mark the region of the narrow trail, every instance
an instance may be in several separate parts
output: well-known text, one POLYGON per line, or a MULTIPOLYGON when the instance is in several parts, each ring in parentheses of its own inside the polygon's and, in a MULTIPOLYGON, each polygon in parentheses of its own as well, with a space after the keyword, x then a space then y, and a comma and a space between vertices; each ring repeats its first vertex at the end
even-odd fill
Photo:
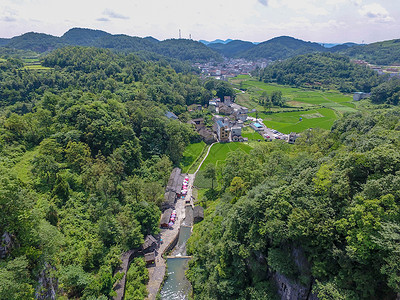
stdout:
POLYGON ((197 169, 193 174, 193 183, 195 178, 195 177, 197 173, 200 169, 203 163, 206 159, 207 158, 212 147, 214 145, 220 142, 215 142, 213 143, 212 143, 208 149, 206 154, 205 156, 199 165, 197 169))
POLYGON ((156 261, 154 265, 148 268, 149 272, 149 281, 147 285, 148 295, 146 299, 151 300, 155 300, 165 276, 166 268, 166 261, 163 257, 164 253, 169 251, 171 247, 174 243, 178 237, 180 228, 183 224, 185 217, 185 203, 186 199, 192 199, 193 187, 194 181, 197 173, 208 156, 211 148, 215 143, 211 144, 205 156, 199 165, 196 171, 192 174, 188 174, 189 180, 189 185, 188 192, 185 198, 177 200, 175 209, 177 212, 179 222, 174 225, 172 229, 161 229, 160 237, 162 238, 163 242, 157 250, 156 255, 156 261))

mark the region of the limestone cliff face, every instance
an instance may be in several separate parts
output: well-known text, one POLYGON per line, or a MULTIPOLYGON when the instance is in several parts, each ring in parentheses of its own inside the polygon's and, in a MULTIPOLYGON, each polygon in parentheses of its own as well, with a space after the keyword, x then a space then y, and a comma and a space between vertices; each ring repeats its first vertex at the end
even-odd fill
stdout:
POLYGON ((8 232, 6 232, 1 236, 0 245, 0 259, 5 258, 6 258, 13 246, 13 242, 12 237, 8 232))
POLYGON ((318 300, 318 297, 312 293, 313 281, 310 270, 310 264, 307 259, 302 249, 297 247, 292 247, 291 252, 292 259, 293 259, 295 264, 300 271, 302 275, 307 277, 309 282, 308 284, 303 284, 287 277, 282 274, 278 272, 272 272, 272 278, 276 285, 279 295, 282 300, 318 300))
POLYGON ((58 281, 54 276, 52 273, 55 271, 55 268, 50 265, 46 263, 44 269, 40 272, 38 281, 38 285, 36 289, 35 295, 35 299, 42 300, 55 300, 58 287, 58 281))

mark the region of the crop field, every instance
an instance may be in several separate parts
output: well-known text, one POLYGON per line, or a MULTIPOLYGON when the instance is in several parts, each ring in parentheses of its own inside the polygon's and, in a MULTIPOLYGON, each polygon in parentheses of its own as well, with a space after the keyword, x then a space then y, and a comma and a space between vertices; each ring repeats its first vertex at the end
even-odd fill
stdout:
MULTIPOLYGON (((235 142, 230 143, 220 143, 213 145, 207 158, 204 162, 198 173, 197 173, 194 185, 200 189, 205 188, 211 188, 211 180, 204 177, 204 171, 205 167, 209 164, 222 165, 226 159, 229 153, 238 150, 243 151, 249 153, 252 147, 247 144, 243 143, 235 142)), ((216 186, 217 182, 214 182, 214 186, 216 186)))
POLYGON ((26 65, 22 68, 28 70, 35 70, 39 71, 46 70, 51 70, 52 68, 41 66, 43 65, 38 65, 34 64, 32 65, 26 65))
POLYGON ((242 136, 248 138, 250 142, 250 140, 256 140, 263 139, 263 137, 257 132, 249 126, 247 126, 242 128, 242 136))
POLYGON ((225 161, 228 155, 228 153, 238 150, 238 149, 247 153, 249 153, 252 148, 248 145, 244 143, 237 142, 234 142, 230 143, 219 143, 214 145, 211 149, 209 154, 207 158, 204 162, 200 170, 204 170, 207 164, 211 163, 216 165, 217 166, 225 161))
POLYGON ((202 142, 197 143, 189 144, 184 151, 181 163, 182 173, 187 173, 192 165, 193 165, 198 157, 199 157, 206 145, 203 140, 202 142))
MULTIPOLYGON (((309 128, 317 128, 330 129, 334 122, 344 114, 357 111, 356 105, 354 104, 350 95, 345 95, 337 91, 331 90, 327 91, 295 88, 273 84, 264 83, 250 78, 240 78, 239 86, 248 92, 238 94, 236 100, 237 103, 251 109, 255 108, 258 112, 258 117, 262 118, 268 127, 275 129, 284 133, 299 132, 309 128), (287 107, 282 108, 274 107, 270 109, 272 113, 266 113, 266 108, 262 107, 255 99, 265 91, 270 94, 273 91, 281 91, 283 96, 287 101, 287 107), (299 107, 302 111, 293 112, 293 109, 298 109, 299 107)), ((255 117, 256 113, 251 113, 250 116, 255 117)))
POLYGON ((265 115, 267 114, 259 114, 259 116, 264 119, 264 123, 267 127, 275 129, 283 133, 297 132, 301 132, 309 128, 321 128, 329 130, 332 126, 334 122, 338 117, 334 111, 328 108, 322 108, 318 109, 305 111, 276 113, 265 115), (300 122, 300 117, 302 119, 300 122))

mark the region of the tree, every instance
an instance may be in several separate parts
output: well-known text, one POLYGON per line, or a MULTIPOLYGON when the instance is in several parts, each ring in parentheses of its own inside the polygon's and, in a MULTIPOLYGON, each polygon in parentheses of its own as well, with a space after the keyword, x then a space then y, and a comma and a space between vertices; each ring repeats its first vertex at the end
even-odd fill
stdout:
POLYGON ((210 163, 205 167, 204 173, 204 177, 207 178, 211 179, 212 183, 212 189, 214 189, 214 181, 216 178, 216 169, 214 164, 210 163))

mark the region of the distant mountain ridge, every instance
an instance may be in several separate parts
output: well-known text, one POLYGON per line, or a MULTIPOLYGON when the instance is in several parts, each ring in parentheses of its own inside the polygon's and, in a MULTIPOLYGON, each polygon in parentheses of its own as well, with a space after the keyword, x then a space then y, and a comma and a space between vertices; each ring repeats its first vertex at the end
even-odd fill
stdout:
POLYGON ((238 40, 233 40, 225 44, 223 43, 218 43, 208 44, 207 46, 212 49, 218 52, 227 57, 234 57, 238 55, 238 54, 256 47, 256 45, 251 42, 249 42, 238 40))
POLYGON ((152 52, 171 58, 187 61, 208 61, 212 60, 221 61, 223 56, 201 43, 196 41, 184 39, 175 39, 160 41, 152 37, 146 37, 144 38, 120 34, 114 35, 104 31, 84 28, 72 28, 59 37, 41 33, 29 32, 10 39, 0 39, 0 46, 9 48, 25 50, 31 50, 40 53, 48 52, 61 47, 68 46, 90 46, 125 52, 139 52, 143 51, 152 52))
POLYGON ((217 39, 213 41, 200 40, 198 41, 206 45, 214 44, 218 43, 222 44, 226 44, 234 40, 231 39, 221 40, 222 39, 217 39))
POLYGON ((175 59, 194 62, 209 61, 222 61, 223 57, 234 58, 243 58, 249 60, 266 59, 273 60, 282 60, 299 55, 317 52, 327 52, 344 54, 356 59, 363 59, 372 63, 381 64, 400 64, 400 40, 387 41, 365 45, 358 45, 354 43, 347 43, 341 44, 308 42, 288 36, 276 37, 258 44, 247 41, 228 39, 224 40, 218 39, 210 42, 203 40, 197 41, 186 39, 172 39, 160 41, 152 37, 143 38, 121 34, 114 35, 101 30, 82 28, 72 28, 59 37, 41 33, 30 32, 11 38, 0 38, 0 46, 12 49, 29 50, 41 53, 48 52, 58 48, 71 45, 90 46, 109 49, 114 51, 139 53, 153 53, 175 59))

